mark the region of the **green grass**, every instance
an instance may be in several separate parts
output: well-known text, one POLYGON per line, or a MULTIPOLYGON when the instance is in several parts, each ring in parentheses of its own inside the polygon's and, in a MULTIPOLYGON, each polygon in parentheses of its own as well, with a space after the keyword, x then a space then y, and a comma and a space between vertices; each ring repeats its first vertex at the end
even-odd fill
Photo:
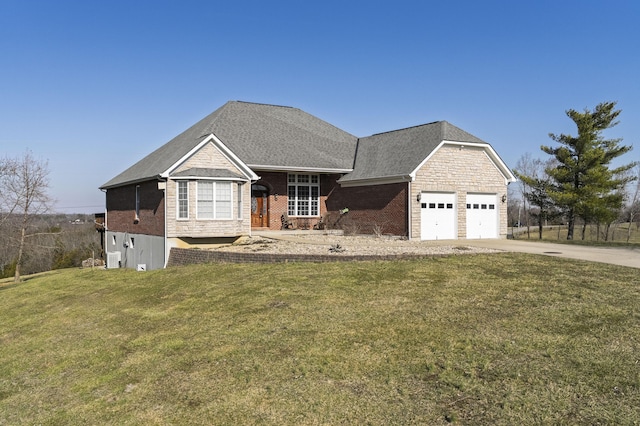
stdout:
POLYGON ((0 425, 25 424, 263 424, 267 425, 300 424, 640 424, 640 275, 636 269, 529 255, 499 254, 459 256, 421 261, 318 264, 242 265, 204 265, 149 272, 66 270, 31 278, 23 283, 0 283, 0 425))
MULTIPOLYGON (((599 234, 596 225, 589 225, 586 230, 584 240, 582 240, 582 226, 576 226, 574 230, 574 240, 567 241, 567 235, 568 231, 566 226, 547 226, 543 228, 542 240, 557 243, 563 243, 583 245, 590 245, 616 247, 640 247, 640 229, 636 224, 620 223, 610 229, 608 241, 605 241, 604 236, 605 228, 602 226, 599 234), (631 231, 629 234, 629 226, 631 226, 631 231), (629 235, 629 243, 626 242, 629 235)), ((530 226, 530 240, 539 240, 539 230, 537 226, 530 226)), ((526 229, 524 232, 520 231, 516 236, 516 239, 528 239, 526 229)))

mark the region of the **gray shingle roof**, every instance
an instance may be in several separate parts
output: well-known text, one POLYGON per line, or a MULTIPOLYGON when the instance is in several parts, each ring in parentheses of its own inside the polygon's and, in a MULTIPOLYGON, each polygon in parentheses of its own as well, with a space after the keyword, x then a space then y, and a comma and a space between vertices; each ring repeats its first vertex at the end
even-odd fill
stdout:
POLYGON ((339 182, 346 182, 380 178, 394 178, 410 175, 420 164, 443 140, 450 141, 487 144, 478 138, 445 121, 436 122, 404 129, 378 134, 360 139, 358 143, 357 152, 353 171, 341 178, 339 182))
MULTIPOLYGON (((487 144, 480 139, 445 121, 441 121, 375 135, 359 139, 352 135, 297 108, 231 101, 201 120, 179 135, 103 185, 103 189, 155 178, 167 171, 208 136, 214 134, 243 162, 254 170, 310 170, 351 172, 339 179, 342 183, 408 176, 426 159, 443 140, 450 141, 487 144)), ((191 170, 208 176, 215 171, 191 170)))
POLYGON ((232 101, 226 104, 100 187, 107 188, 149 179, 155 178, 166 171, 194 148, 205 138, 213 133, 242 161, 254 169, 265 168, 339 170, 351 170, 357 141, 356 137, 297 108, 232 101))
POLYGON ((225 178, 238 179, 242 180, 244 177, 239 174, 227 169, 203 168, 189 168, 189 169, 175 173, 170 174, 173 177, 182 177, 221 178, 225 178))

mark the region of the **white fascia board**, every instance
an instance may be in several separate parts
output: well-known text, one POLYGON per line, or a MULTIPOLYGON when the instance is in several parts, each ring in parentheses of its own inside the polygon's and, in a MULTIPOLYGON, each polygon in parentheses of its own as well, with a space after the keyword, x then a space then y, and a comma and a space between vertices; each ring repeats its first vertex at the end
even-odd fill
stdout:
POLYGON ((516 178, 513 173, 496 152, 491 145, 486 145, 485 150, 486 154, 490 157, 496 167, 501 171, 505 178, 506 183, 515 182, 516 178))
POLYGON ((210 138, 216 142, 215 143, 225 156, 240 169, 241 169, 246 176, 248 180, 254 181, 259 179, 259 176, 246 164, 229 149, 218 137, 211 133, 210 138))
POLYGON ((408 175, 403 175, 399 176, 389 176, 373 178, 365 179, 351 180, 343 181, 337 180, 341 187, 352 187, 369 186, 389 184, 402 183, 410 182, 414 180, 412 176, 408 175))
MULTIPOLYGON (((496 160, 496 158, 492 156, 489 152, 485 151, 484 153, 489 159, 492 163, 495 168, 504 176, 505 180, 505 185, 509 185, 512 182, 516 181, 516 179, 512 172, 506 168, 506 165, 502 164, 509 173, 509 175, 506 175, 504 171, 499 165, 499 164, 496 160)), ((501 161, 498 156, 498 159, 501 163, 501 161)))
POLYGON ((258 165, 253 165, 253 164, 249 166, 253 169, 261 171, 271 171, 294 172, 321 173, 332 173, 330 174, 339 173, 349 173, 353 171, 353 169, 333 169, 323 168, 301 167, 276 166, 258 165))
POLYGON ((410 176, 415 179, 417 173, 432 156, 444 145, 451 145, 463 147, 471 147, 482 148, 488 157, 505 178, 505 184, 516 181, 515 177, 511 171, 502 160, 490 144, 468 142, 448 141, 444 140, 411 172, 410 176))
POLYGON ((159 175, 164 178, 169 178, 170 174, 177 168, 191 157, 209 142, 209 138, 205 138, 186 154, 173 164, 166 170, 159 175))
POLYGON ((420 163, 410 174, 412 181, 414 181, 417 173, 432 156, 445 144, 445 141, 442 141, 436 148, 432 150, 426 158, 422 161, 420 163))
POLYGON ((229 149, 212 133, 203 140, 191 150, 160 175, 161 177, 168 178, 173 171, 186 161, 202 148, 209 143, 211 143, 231 162, 238 167, 248 180, 254 181, 260 179, 257 175, 229 149))

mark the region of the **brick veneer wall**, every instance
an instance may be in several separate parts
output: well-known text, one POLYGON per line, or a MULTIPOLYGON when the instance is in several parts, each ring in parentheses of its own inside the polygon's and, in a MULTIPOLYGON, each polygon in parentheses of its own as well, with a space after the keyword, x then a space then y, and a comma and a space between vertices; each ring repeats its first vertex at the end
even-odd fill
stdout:
MULTIPOLYGON (((407 194, 407 184, 403 183, 383 185, 343 188, 336 182, 342 175, 336 174, 320 175, 320 217, 309 218, 309 226, 314 227, 322 217, 330 228, 339 228, 356 233, 371 234, 377 231, 386 234, 404 236, 408 235, 407 194), (341 215, 340 211, 346 208, 350 209, 347 214, 341 215)), ((281 172, 259 172, 261 179, 257 184, 265 186, 270 190, 269 203, 269 230, 281 230, 281 218, 288 210, 288 186, 287 173, 281 172)))
POLYGON ((287 173, 279 172, 257 172, 261 178, 256 184, 265 186, 269 189, 268 210, 269 217, 268 228, 272 230, 277 230, 281 229, 281 216, 288 212, 288 206, 287 173))
MULTIPOLYGON (((288 213, 288 173, 284 172, 258 172, 261 178, 257 183, 268 188, 270 193, 269 200, 269 229, 273 230, 277 230, 281 229, 281 221, 282 215, 288 213)), ((313 228, 327 212, 326 201, 336 184, 336 180, 342 175, 320 175, 320 215, 316 217, 303 218, 308 222, 309 227, 313 228)))
POLYGON ((321 255, 287 254, 249 253, 245 253, 176 248, 172 248, 169 257, 168 266, 183 266, 193 264, 216 263, 277 263, 300 262, 314 262, 318 263, 333 262, 364 261, 414 260, 450 256, 446 254, 438 254, 422 255, 414 254, 392 255, 351 255, 331 254, 321 255))
POLYGON ((326 200, 326 208, 329 215, 329 226, 336 228, 354 226, 356 233, 370 234, 380 232, 384 234, 403 236, 408 235, 407 194, 407 183, 401 183, 371 186, 351 187, 341 187, 336 183, 326 200), (349 208, 348 213, 341 215, 340 210, 349 208))
POLYGON ((158 180, 154 180, 107 190, 106 196, 107 218, 107 226, 110 231, 121 232, 127 232, 147 235, 164 236, 164 192, 158 189, 158 180), (139 210, 139 220, 135 221, 136 186, 139 186, 138 190, 140 203, 139 210))

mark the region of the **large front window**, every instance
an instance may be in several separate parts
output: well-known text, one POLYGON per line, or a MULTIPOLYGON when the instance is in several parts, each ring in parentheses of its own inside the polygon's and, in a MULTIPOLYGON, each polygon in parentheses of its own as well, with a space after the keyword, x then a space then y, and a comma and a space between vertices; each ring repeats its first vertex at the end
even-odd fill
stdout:
POLYGON ((293 216, 319 216, 319 175, 295 174, 288 174, 288 215, 293 216))
POLYGON ((232 187, 231 182, 198 181, 197 186, 197 215, 198 219, 228 219, 232 218, 232 187))

